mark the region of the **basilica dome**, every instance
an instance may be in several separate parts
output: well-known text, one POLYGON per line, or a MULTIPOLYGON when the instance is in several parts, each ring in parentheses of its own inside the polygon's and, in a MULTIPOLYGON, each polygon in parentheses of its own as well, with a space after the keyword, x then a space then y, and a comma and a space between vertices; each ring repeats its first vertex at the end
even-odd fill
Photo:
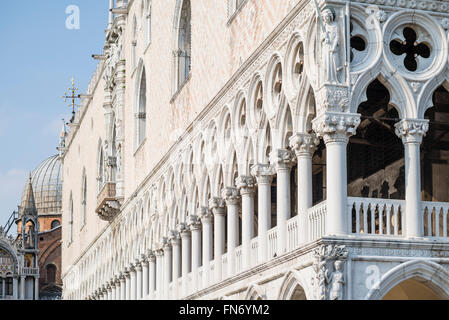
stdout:
MULTIPOLYGON (((55 155, 43 161, 31 174, 31 178, 36 208, 39 215, 57 215, 61 214, 62 185, 61 162, 58 155, 55 155)), ((24 187, 21 200, 21 207, 24 207, 26 200, 26 194, 28 183, 28 179, 24 187)))

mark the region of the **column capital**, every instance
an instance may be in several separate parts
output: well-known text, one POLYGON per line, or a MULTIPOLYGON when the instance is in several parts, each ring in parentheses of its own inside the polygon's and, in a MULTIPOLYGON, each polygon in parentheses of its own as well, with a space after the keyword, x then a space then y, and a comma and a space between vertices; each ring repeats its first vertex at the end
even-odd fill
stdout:
POLYGON ((142 253, 140 260, 141 265, 144 266, 148 266, 149 258, 147 255, 143 254, 142 253))
POLYGON ((423 138, 426 134, 429 128, 429 120, 425 119, 404 119, 395 124, 395 132, 398 137, 401 138, 404 144, 413 143, 421 144, 423 138))
POLYGON ((289 139, 291 149, 294 151, 297 157, 306 156, 311 157, 315 151, 320 142, 319 138, 314 133, 308 134, 310 133, 296 133, 289 139))
POLYGON ((257 184, 262 185, 271 185, 273 179, 274 171, 273 167, 271 165, 267 164, 255 164, 251 169, 251 174, 256 178, 257 182, 257 184))
POLYGON ((148 262, 150 263, 154 262, 156 258, 155 251, 151 250, 147 250, 147 256, 146 254, 148 262))
POLYGON ((169 232, 171 233, 170 234, 169 241, 172 246, 172 247, 181 245, 180 244, 180 236, 177 230, 173 230, 169 232))
POLYGON ((200 207, 198 211, 198 215, 200 219, 202 224, 207 224, 212 223, 212 219, 213 217, 212 213, 210 209, 206 207, 200 207))
POLYGON ((119 281, 121 282, 125 282, 125 273, 123 272, 121 272, 119 276, 119 281))
POLYGON ((201 223, 199 217, 196 215, 189 215, 188 220, 189 218, 188 226, 190 229, 190 231, 194 231, 202 229, 201 228, 201 223))
POLYGON ((179 225, 178 223, 177 229, 179 233, 181 239, 186 239, 191 237, 191 235, 189 227, 187 223, 180 223, 179 225))
POLYGON ((254 194, 255 190, 255 178, 251 176, 241 176, 236 179, 236 185, 239 190, 240 188, 240 194, 243 195, 248 195, 254 194))
POLYGON ((294 153, 290 150, 286 149, 276 149, 271 152, 269 156, 270 160, 270 162, 274 167, 276 171, 278 170, 282 170, 291 169, 293 166, 295 159, 294 153))
POLYGON ((218 197, 214 197, 210 199, 209 200, 209 208, 212 212, 214 216, 218 215, 222 215, 224 216, 226 212, 225 209, 226 203, 224 199, 218 197))
POLYGON ((233 187, 226 187, 222 189, 222 197, 226 202, 227 205, 238 205, 239 203, 240 197, 240 193, 238 189, 233 187))
POLYGON ((170 239, 167 237, 163 237, 163 244, 162 249, 164 252, 165 253, 167 251, 171 251, 172 249, 171 242, 170 244, 170 239))
POLYGON ((140 260, 138 259, 136 259, 134 265, 135 270, 138 271, 138 272, 142 270, 142 264, 140 260))
POLYGON ((318 137, 323 137, 326 144, 330 143, 339 142, 348 143, 350 137, 356 134, 356 130, 360 123, 360 114, 345 113, 337 112, 325 112, 316 118, 312 121, 313 129, 318 137))

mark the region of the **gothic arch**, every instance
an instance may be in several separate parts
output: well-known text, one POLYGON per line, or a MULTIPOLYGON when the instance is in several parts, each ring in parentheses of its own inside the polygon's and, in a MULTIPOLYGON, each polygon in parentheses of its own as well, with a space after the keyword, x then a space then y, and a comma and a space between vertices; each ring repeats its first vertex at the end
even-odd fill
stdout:
POLYGON ((140 59, 137 68, 137 77, 135 78, 134 105, 134 137, 135 144, 134 151, 138 148, 146 137, 146 117, 148 109, 147 104, 148 100, 147 98, 148 84, 147 86, 148 79, 145 65, 142 59, 140 59))
POLYGON ((287 272, 281 285, 278 296, 278 300, 290 300, 295 297, 296 289, 300 289, 302 300, 310 300, 312 299, 310 291, 307 282, 301 274, 296 270, 292 270, 287 272))
POLYGON ((417 102, 418 110, 417 115, 418 119, 424 119, 425 114, 428 109, 434 106, 433 100, 433 96, 436 90, 442 85, 448 92, 449 90, 449 76, 438 76, 431 79, 431 81, 425 84, 422 94, 419 97, 418 104, 417 102))
POLYGON ((445 299, 449 299, 449 272, 440 265, 432 261, 420 260, 413 260, 401 264, 393 268, 383 275, 377 286, 369 290, 365 298, 367 300, 381 300, 389 291, 402 282, 409 279, 416 278, 432 289, 438 294, 445 299))
POLYGON ((244 300, 265 300, 267 299, 265 290, 263 288, 256 284, 251 284, 246 291, 244 300))
POLYGON ((174 57, 173 62, 173 94, 177 91, 187 79, 190 73, 191 69, 191 15, 192 10, 191 8, 191 0, 176 0, 175 10, 174 12, 172 40, 174 57), (180 74, 182 70, 184 74, 180 74), (182 16, 184 12, 185 17, 182 16), (185 26, 181 25, 185 23, 185 26), (185 19, 185 21, 181 20, 185 19))

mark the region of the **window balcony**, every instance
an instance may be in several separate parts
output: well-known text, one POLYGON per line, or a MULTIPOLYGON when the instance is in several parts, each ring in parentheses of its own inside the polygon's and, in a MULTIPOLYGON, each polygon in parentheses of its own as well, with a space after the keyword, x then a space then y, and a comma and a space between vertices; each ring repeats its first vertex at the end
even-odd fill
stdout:
POLYGON ((119 200, 116 195, 116 184, 111 182, 107 182, 104 186, 97 198, 97 203, 98 203, 97 207, 96 212, 100 218, 105 221, 111 221, 116 215, 119 211, 121 205, 119 200))
POLYGON ((39 276, 40 273, 38 268, 24 267, 22 268, 21 269, 21 273, 22 275, 31 276, 39 276))

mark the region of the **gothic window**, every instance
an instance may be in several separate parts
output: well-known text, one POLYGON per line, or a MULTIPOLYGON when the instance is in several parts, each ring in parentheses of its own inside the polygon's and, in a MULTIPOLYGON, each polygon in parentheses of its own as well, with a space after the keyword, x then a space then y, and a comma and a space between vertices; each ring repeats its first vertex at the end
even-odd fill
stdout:
POLYGON ((136 68, 137 64, 136 58, 137 52, 136 53, 137 39, 137 21, 136 16, 133 17, 132 32, 132 62, 132 70, 134 70, 136 68))
POLYGON ((145 33, 146 45, 149 45, 151 41, 151 17, 152 17, 151 13, 152 1, 150 0, 145 0, 145 33))
POLYGON ((83 227, 84 226, 86 222, 87 202, 87 179, 85 171, 85 169, 84 168, 82 179, 81 201, 81 210, 82 214, 81 221, 81 227, 83 227))
POLYGON ((47 279, 47 283, 55 283, 56 281, 56 272, 57 268, 56 267, 54 264, 48 264, 46 268, 47 279))
POLYGON ((104 180, 104 157, 103 148, 101 144, 100 143, 98 154, 97 181, 98 182, 97 187, 97 192, 99 193, 102 189, 105 181, 104 180))
POLYGON ((8 296, 12 296, 13 294, 13 278, 11 277, 7 277, 5 283, 6 289, 5 287, 6 295, 8 296))
POLYGON ((136 116, 136 121, 137 125, 136 129, 137 137, 137 147, 141 145, 146 136, 146 81, 146 77, 145 68, 143 67, 142 71, 139 85, 138 90, 139 93, 138 98, 138 108, 136 116))
POLYGON ((73 197, 71 193, 69 203, 69 217, 68 226, 69 230, 68 235, 68 244, 71 244, 73 239, 73 197))
POLYGON ((177 29, 177 47, 174 53, 175 58, 176 76, 176 82, 175 91, 177 91, 187 79, 190 73, 191 69, 191 11, 190 0, 184 0, 179 15, 177 29))

